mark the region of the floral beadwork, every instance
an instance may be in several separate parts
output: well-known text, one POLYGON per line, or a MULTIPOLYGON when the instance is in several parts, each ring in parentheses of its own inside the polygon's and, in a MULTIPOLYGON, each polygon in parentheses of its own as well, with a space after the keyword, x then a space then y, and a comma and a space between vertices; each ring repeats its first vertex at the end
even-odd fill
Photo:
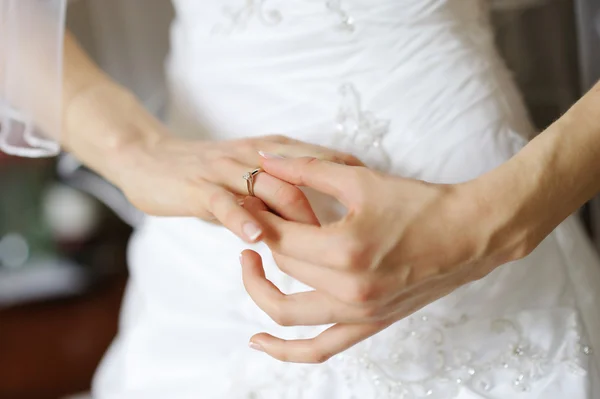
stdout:
POLYGON ((489 322, 488 328, 483 331, 487 338, 497 343, 498 351, 491 351, 484 356, 476 355, 475 350, 447 343, 449 331, 469 322, 469 318, 465 315, 455 322, 442 320, 423 315, 419 317, 411 317, 403 328, 397 328, 391 333, 395 342, 385 343, 391 352, 384 358, 372 355, 372 345, 339 356, 334 360, 344 365, 345 380, 350 391, 354 391, 354 382, 365 378, 371 381, 378 398, 413 399, 450 399, 458 396, 462 386, 484 395, 500 383, 512 385, 515 395, 520 392, 529 392, 535 384, 561 365, 567 366, 570 371, 577 374, 585 374, 584 358, 593 352, 590 346, 582 344, 575 325, 566 334, 568 349, 566 355, 559 359, 554 359, 534 342, 528 339, 517 322, 509 319, 496 319, 489 322), (501 376, 502 381, 495 377, 501 376))
POLYGON ((362 108, 361 99, 360 95, 354 85, 348 83, 342 85, 339 89, 339 93, 341 97, 341 102, 336 119, 336 145, 349 152, 354 153, 366 162, 370 166, 382 170, 388 170, 390 165, 390 158, 385 152, 382 147, 382 140, 389 130, 390 120, 378 119, 372 112, 366 111, 362 108))
POLYGON ((245 395, 248 399, 259 399, 276 396, 282 399, 311 399, 309 391, 314 384, 328 384, 328 379, 341 377, 348 399, 451 399, 459 397, 463 388, 486 397, 492 395, 495 388, 505 389, 509 387, 515 394, 510 397, 519 398, 521 393, 528 393, 535 389, 538 382, 544 385, 543 379, 560 367, 564 367, 575 375, 585 375, 587 358, 592 352, 592 348, 582 343, 579 333, 580 327, 574 319, 567 321, 563 338, 565 350, 560 356, 548 352, 530 338, 517 319, 502 318, 487 320, 471 319, 465 314, 454 321, 427 315, 415 315, 390 327, 376 336, 333 358, 324 364, 298 368, 285 363, 275 371, 277 383, 259 387, 245 395), (467 340, 459 338, 468 330, 471 334, 467 340), (487 348, 480 346, 483 342, 493 343, 493 347, 487 348))
POLYGON ((326 7, 332 12, 338 15, 340 22, 338 26, 340 30, 349 31, 349 32, 354 31, 354 18, 347 13, 342 7, 342 0, 326 0, 326 7))
POLYGON ((213 33, 218 34, 230 34, 236 31, 244 31, 252 19, 256 18, 259 22, 265 26, 275 26, 280 24, 283 19, 283 15, 279 10, 266 7, 265 4, 268 0, 245 0, 245 5, 235 9, 228 7, 224 7, 223 13, 227 18, 227 23, 217 25, 213 29, 213 33))
MULTIPOLYGON (((265 5, 269 0, 245 0, 245 5, 238 6, 237 8, 227 7, 223 8, 223 13, 227 20, 226 23, 217 25, 213 29, 213 34, 230 34, 239 31, 245 31, 250 21, 255 17, 263 26, 275 26, 280 24, 283 19, 283 15, 281 11, 273 8, 267 8, 265 5)), ((354 31, 354 18, 348 14, 342 6, 342 0, 325 0, 326 9, 337 16, 340 22, 336 26, 339 30, 349 32, 354 31)))

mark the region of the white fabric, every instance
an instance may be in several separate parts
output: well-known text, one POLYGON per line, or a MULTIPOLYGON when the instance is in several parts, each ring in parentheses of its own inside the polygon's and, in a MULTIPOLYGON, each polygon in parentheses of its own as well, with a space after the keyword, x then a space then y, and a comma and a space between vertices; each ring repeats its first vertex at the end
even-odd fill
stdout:
MULTIPOLYGON (((404 399, 431 398, 511 398, 578 399, 598 397, 594 349, 600 350, 600 325, 596 309, 600 284, 600 264, 575 219, 568 219, 526 259, 505 265, 482 280, 466 286, 322 365, 282 364, 246 347, 249 336, 263 330, 289 338, 313 336, 322 328, 278 327, 250 301, 242 286, 237 254, 246 246, 225 229, 190 218, 147 218, 134 236, 130 249, 131 279, 124 304, 120 332, 98 372, 94 385, 95 399, 209 398, 404 399)), ((532 131, 522 103, 508 72, 496 53, 484 3, 476 0, 229 0, 217 2, 178 0, 169 67, 172 96, 171 126, 174 132, 201 139, 229 139, 276 132, 307 141, 351 150, 373 166, 395 174, 444 183, 469 180, 507 160, 525 144, 532 131)), ((270 278, 286 293, 307 288, 278 272, 265 246, 258 245, 270 278)), ((340 214, 335 204, 311 192, 312 203, 324 220, 340 214)))
POLYGON ((62 116, 62 63, 66 0, 0 0, 0 151, 21 156, 35 157, 56 155, 59 151, 58 138, 60 133, 62 116))

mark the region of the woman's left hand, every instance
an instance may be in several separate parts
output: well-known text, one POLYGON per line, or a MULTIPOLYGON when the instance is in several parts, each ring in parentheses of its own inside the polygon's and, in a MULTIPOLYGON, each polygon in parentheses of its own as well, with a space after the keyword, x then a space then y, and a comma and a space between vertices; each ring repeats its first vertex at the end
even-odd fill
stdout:
POLYGON ((309 363, 322 362, 387 327, 464 284, 481 278, 502 264, 525 255, 532 248, 524 246, 523 233, 508 222, 514 219, 509 206, 502 209, 492 207, 481 194, 476 182, 454 185, 441 185, 384 175, 362 167, 352 167, 307 158, 287 160, 270 159, 263 162, 264 171, 278 178, 299 186, 308 186, 333 196, 347 207, 348 213, 342 220, 330 225, 316 226, 287 221, 273 214, 256 198, 248 200, 246 205, 266 228, 264 241, 270 246, 280 270, 316 290, 286 296, 266 279, 259 254, 246 250, 242 257, 244 286, 256 304, 281 326, 336 324, 314 338, 306 340, 286 341, 264 333, 252 337, 251 346, 283 361, 309 363))

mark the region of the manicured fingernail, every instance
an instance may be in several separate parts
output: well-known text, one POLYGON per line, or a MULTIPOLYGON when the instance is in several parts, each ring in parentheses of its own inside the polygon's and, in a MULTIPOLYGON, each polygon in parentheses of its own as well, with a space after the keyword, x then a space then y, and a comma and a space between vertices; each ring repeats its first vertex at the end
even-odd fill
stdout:
POLYGON ((262 231, 258 226, 253 223, 249 222, 248 222, 244 224, 242 228, 243 232, 249 240, 254 241, 259 238, 259 237, 262 233, 262 231))
POLYGON ((277 154, 269 153, 261 151, 258 151, 259 155, 264 158, 267 159, 284 159, 286 158, 282 156, 277 154))
POLYGON ((248 345, 250 348, 261 352, 264 352, 264 350, 261 345, 258 344, 251 341, 250 341, 248 345))

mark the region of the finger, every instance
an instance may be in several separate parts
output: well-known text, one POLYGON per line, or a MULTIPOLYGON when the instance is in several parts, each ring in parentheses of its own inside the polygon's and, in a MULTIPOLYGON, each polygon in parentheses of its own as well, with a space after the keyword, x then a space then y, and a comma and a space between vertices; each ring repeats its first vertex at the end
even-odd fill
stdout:
POLYGON ((336 300, 353 307, 362 306, 361 319, 368 317, 372 318, 378 315, 377 309, 383 307, 395 298, 396 287, 393 280, 384 276, 371 273, 355 272, 350 272, 343 270, 338 270, 308 263, 274 252, 274 258, 278 267, 281 271, 308 286, 331 297, 336 300))
POLYGON ((403 289, 398 288, 395 279, 387 275, 373 275, 369 273, 350 273, 317 266, 298 261, 278 254, 273 254, 279 269, 288 275, 333 299, 334 306, 330 323, 352 323, 377 321, 394 317, 403 318, 415 312, 424 306, 450 293, 460 285, 455 279, 437 279, 413 288, 403 289), (338 307, 336 301, 351 307, 338 307))
POLYGON ((280 217, 269 212, 261 211, 253 214, 265 229, 264 240, 273 252, 309 263, 337 269, 351 269, 357 261, 354 257, 356 249, 347 238, 348 234, 343 232, 343 226, 337 225, 315 226, 287 221, 280 217))
POLYGON ((249 295, 259 308, 278 324, 283 326, 314 325, 324 325, 339 322, 345 322, 366 321, 364 311, 360 308, 347 305, 317 291, 313 291, 287 295, 283 293, 270 281, 266 278, 260 255, 253 251, 247 250, 241 254, 242 274, 244 286, 249 295))
POLYGON ((306 143, 288 138, 286 141, 275 148, 270 147, 264 148, 259 153, 263 157, 269 153, 264 150, 275 151, 270 154, 285 158, 292 158, 311 157, 326 161, 353 166, 364 166, 364 164, 356 157, 350 154, 338 151, 322 146, 306 143))
POLYGON ((259 166, 249 166, 236 160, 231 158, 224 157, 216 161, 212 165, 210 174, 206 176, 206 179, 213 183, 221 186, 234 193, 244 195, 249 195, 247 183, 244 177, 244 175, 256 169, 259 166))
POLYGON ((250 346, 255 349, 260 350, 281 361, 301 363, 321 363, 333 356, 372 336, 388 327, 397 321, 409 316, 422 308, 439 296, 430 294, 423 295, 407 300, 405 306, 400 307, 396 312, 384 321, 366 324, 336 324, 313 339, 299 340, 285 340, 263 333, 253 336, 250 341, 250 346))
POLYGON ((458 280, 452 275, 441 277, 433 278, 415 286, 412 286, 400 291, 388 305, 393 311, 393 315, 397 320, 406 317, 427 305, 449 294, 462 285, 466 281, 458 280))
POLYGON ((256 197, 250 196, 246 196, 244 199, 243 204, 244 208, 253 213, 257 213, 262 211, 266 212, 270 212, 266 204, 260 199, 256 197))
POLYGON ((202 205, 224 226, 246 242, 251 243, 257 242, 263 234, 263 229, 260 222, 247 210, 242 207, 235 195, 219 186, 212 184, 208 184, 202 189, 206 203, 202 205))
POLYGON ((287 220, 316 225, 320 224, 305 194, 297 187, 274 177, 266 173, 260 173, 255 177, 254 186, 255 195, 265 202, 268 207, 287 220))
POLYGON ((266 158, 261 161, 263 169, 271 175, 297 186, 305 186, 310 187, 336 198, 343 204, 349 206, 351 199, 355 196, 356 178, 356 170, 361 168, 351 167, 321 160, 314 158, 300 158, 288 159, 266 158))
MULTIPOLYGON (((254 193, 259 197, 265 201, 268 206, 287 220, 293 220, 301 223, 318 224, 318 220, 308 200, 302 191, 297 187, 291 184, 264 173, 258 173, 251 182, 254 193)), ((218 163, 218 167, 213 175, 214 179, 213 183, 218 184, 235 193, 245 195, 249 195, 248 184, 243 177, 246 173, 250 172, 254 169, 235 160, 227 158, 223 158, 218 163)))
POLYGON ((305 363, 323 363, 333 356, 342 352, 388 327, 393 322, 388 321, 383 322, 364 324, 337 324, 329 328, 316 337, 311 339, 291 340, 280 339, 265 333, 258 334, 252 337, 250 341, 251 347, 263 351, 274 358, 284 362, 305 363))
POLYGON ((273 156, 280 156, 293 158, 306 157, 310 157, 353 166, 365 166, 358 158, 350 154, 330 149, 326 147, 311 144, 280 135, 273 135, 256 138, 239 140, 234 143, 224 143, 230 152, 232 151, 236 154, 232 158, 236 159, 240 162, 250 165, 259 165, 260 152, 264 155, 269 154, 273 156))

